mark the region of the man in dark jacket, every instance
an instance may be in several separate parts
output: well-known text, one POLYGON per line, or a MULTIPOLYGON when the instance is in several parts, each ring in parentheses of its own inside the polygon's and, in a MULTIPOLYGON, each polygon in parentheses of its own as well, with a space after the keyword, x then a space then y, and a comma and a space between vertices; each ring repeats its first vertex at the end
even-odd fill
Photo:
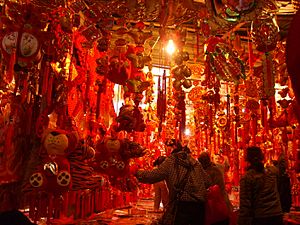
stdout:
POLYGON ((279 195, 277 187, 277 182, 278 170, 273 166, 265 168, 263 163, 264 157, 262 150, 258 147, 255 146, 246 148, 246 160, 249 164, 247 171, 240 181, 240 208, 238 221, 238 225, 283 225, 283 218, 279 195))

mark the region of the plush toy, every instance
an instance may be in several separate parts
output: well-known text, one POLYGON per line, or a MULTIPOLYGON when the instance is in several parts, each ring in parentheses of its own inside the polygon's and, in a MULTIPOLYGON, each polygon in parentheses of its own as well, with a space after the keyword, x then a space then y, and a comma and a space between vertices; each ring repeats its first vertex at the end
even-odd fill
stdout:
POLYGON ((67 157, 69 153, 74 150, 78 142, 78 138, 76 134, 72 132, 68 132, 64 130, 54 129, 47 129, 44 133, 42 140, 42 149, 41 153, 42 159, 42 164, 39 166, 37 171, 30 176, 29 181, 32 187, 41 189, 45 190, 49 192, 56 192, 60 193, 65 191, 69 189, 71 185, 70 163, 67 157))
POLYGON ((95 159, 92 165, 95 171, 108 175, 112 177, 128 177, 130 173, 130 169, 129 162, 131 158, 135 158, 143 156, 145 153, 145 149, 139 144, 135 142, 130 141, 127 139, 122 139, 107 137, 103 141, 99 141, 96 146, 96 150, 95 159))
POLYGON ((138 107, 132 105, 126 104, 121 107, 120 110, 118 117, 117 116, 116 120, 119 124, 117 131, 119 131, 124 130, 128 132, 137 131, 143 132, 145 130, 146 126, 144 120, 143 115, 138 107))
POLYGON ((129 160, 127 159, 123 159, 120 153, 121 149, 122 141, 118 139, 109 137, 107 138, 106 138, 102 141, 98 142, 96 146, 96 151, 95 160, 93 164, 93 168, 98 172, 106 174, 110 176, 119 177, 129 174, 129 160))

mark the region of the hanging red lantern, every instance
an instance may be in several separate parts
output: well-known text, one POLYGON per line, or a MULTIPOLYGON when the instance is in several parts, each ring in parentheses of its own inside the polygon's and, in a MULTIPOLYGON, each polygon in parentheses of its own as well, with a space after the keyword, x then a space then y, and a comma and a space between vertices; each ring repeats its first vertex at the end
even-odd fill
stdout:
POLYGON ((256 49, 259 51, 264 52, 268 52, 274 50, 277 44, 277 42, 279 38, 279 28, 277 24, 276 19, 273 15, 263 15, 254 20, 251 25, 251 34, 254 41, 256 45, 256 49))

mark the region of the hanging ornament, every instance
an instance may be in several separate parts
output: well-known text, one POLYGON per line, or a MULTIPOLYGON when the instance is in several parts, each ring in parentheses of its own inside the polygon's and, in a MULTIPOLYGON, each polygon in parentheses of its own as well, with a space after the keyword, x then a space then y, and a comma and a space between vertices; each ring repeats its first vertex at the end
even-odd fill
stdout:
POLYGON ((275 49, 279 38, 279 28, 277 24, 276 19, 274 15, 270 14, 271 15, 262 15, 252 22, 251 27, 251 35, 256 45, 256 49, 259 51, 264 52, 269 52, 275 49))

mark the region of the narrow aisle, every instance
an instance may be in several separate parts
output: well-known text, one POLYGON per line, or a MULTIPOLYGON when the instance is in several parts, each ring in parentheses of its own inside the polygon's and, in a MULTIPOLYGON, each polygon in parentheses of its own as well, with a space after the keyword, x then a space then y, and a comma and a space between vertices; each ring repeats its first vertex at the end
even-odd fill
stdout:
MULTIPOLYGON (((120 209, 111 209, 93 216, 87 220, 73 221, 68 222, 67 220, 62 223, 62 221, 52 221, 51 225, 63 225, 61 224, 68 225, 150 225, 152 221, 158 218, 162 215, 162 212, 153 212, 153 199, 140 199, 137 203, 131 206, 120 209)), ((46 225, 46 223, 38 223, 38 225, 46 225)))
POLYGON ((137 203, 137 204, 133 206, 129 209, 115 210, 114 209, 113 216, 108 224, 111 225, 150 225, 152 221, 158 218, 163 213, 158 213, 153 211, 153 199, 140 199, 137 203))

